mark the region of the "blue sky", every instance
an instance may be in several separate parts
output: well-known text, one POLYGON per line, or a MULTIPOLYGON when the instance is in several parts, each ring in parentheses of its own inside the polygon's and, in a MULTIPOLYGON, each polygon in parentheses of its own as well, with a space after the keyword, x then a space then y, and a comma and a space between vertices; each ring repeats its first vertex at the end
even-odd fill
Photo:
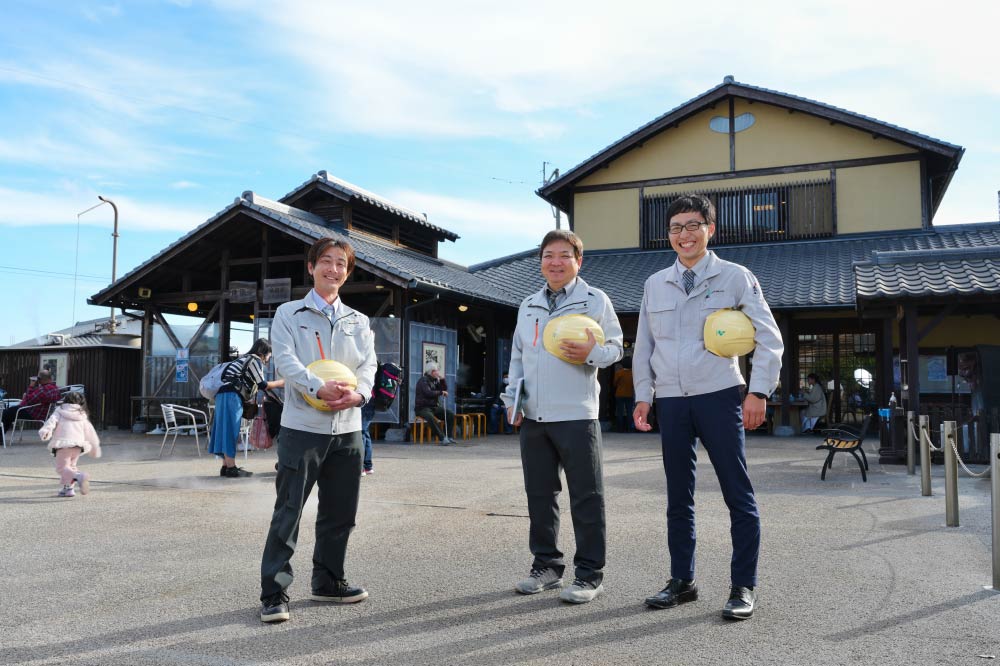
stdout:
POLYGON ((107 314, 84 301, 111 281, 112 211, 107 205, 77 217, 103 195, 116 201, 120 209, 119 277, 226 206, 245 189, 278 199, 321 169, 429 215, 429 220, 463 237, 442 247, 442 256, 465 265, 530 248, 553 223, 549 206, 535 195, 545 161, 565 171, 645 122, 718 84, 729 73, 742 82, 797 94, 877 118, 963 146, 967 151, 934 223, 940 224, 997 220, 1000 82, 996 76, 995 31, 1000 21, 1000 2, 839 2, 674 3, 654 2, 370 2, 250 1, 32 2, 5 0, 0 35, 0 273, 5 293, 0 346, 107 314))

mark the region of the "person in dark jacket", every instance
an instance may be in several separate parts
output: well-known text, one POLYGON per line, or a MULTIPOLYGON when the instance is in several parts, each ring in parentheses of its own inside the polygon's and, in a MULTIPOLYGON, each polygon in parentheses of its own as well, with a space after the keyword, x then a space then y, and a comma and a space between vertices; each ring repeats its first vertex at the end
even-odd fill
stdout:
POLYGON ((439 397, 448 397, 447 384, 445 378, 441 376, 437 364, 433 363, 428 363, 421 378, 417 382, 414 408, 416 415, 422 417, 428 424, 434 435, 440 439, 442 445, 454 444, 455 440, 448 437, 438 424, 435 417, 444 420, 447 428, 447 423, 454 423, 454 414, 445 407, 439 404, 439 397))

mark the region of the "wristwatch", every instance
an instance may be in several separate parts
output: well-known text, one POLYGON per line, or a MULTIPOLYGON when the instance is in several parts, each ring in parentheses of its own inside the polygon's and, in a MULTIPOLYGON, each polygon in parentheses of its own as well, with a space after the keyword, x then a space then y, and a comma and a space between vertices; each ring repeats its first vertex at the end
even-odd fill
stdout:
POLYGON ((763 400, 767 400, 768 396, 766 394, 759 392, 751 392, 751 395, 763 400))
POLYGON ((357 394, 361 396, 362 400, 362 401, 358 406, 359 408, 363 408, 369 400, 359 391, 355 391, 357 394))

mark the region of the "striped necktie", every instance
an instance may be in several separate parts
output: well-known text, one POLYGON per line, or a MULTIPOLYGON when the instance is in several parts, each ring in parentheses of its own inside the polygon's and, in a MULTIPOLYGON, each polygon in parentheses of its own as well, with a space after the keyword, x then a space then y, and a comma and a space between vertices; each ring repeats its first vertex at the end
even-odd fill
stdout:
POLYGON ((688 295, 694 287, 695 275, 693 270, 687 269, 683 274, 683 280, 685 291, 688 295))

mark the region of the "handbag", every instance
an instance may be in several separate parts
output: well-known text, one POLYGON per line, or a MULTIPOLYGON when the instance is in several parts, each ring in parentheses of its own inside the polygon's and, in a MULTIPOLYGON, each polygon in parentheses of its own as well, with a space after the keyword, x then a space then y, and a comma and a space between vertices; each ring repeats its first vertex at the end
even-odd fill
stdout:
POLYGON ((249 444, 256 450, 265 450, 271 448, 274 443, 268 428, 268 422, 265 410, 259 410, 258 414, 254 417, 249 436, 249 444))

